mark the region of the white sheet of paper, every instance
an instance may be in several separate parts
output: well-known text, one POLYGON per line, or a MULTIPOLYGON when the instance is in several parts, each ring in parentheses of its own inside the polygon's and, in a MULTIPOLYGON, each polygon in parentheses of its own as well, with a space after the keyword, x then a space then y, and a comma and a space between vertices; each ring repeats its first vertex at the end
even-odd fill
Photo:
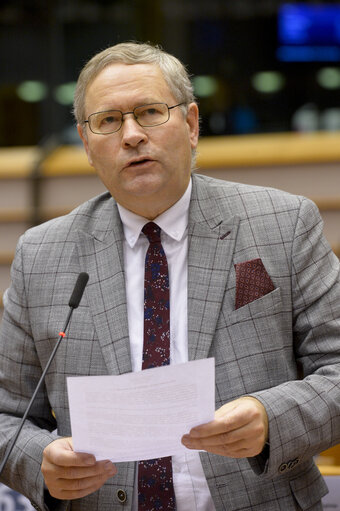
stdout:
POLYGON ((97 460, 109 459, 114 462, 143 460, 183 453, 186 449, 181 443, 181 437, 193 427, 213 420, 215 409, 215 365, 213 358, 172 365, 115 376, 68 377, 67 381, 74 451, 94 454, 97 460))

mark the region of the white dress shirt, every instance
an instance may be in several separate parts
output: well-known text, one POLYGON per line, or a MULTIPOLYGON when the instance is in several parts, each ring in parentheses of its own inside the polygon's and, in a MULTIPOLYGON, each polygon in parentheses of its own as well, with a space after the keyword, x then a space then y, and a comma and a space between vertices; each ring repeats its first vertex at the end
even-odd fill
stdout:
MULTIPOLYGON (((187 306, 187 283, 188 219, 191 190, 191 179, 187 190, 178 202, 153 221, 162 228, 161 240, 168 261, 170 290, 170 356, 171 364, 188 362, 187 306)), ((146 237, 141 233, 141 229, 149 220, 135 214, 118 204, 119 213, 123 224, 125 238, 124 245, 124 260, 131 358, 133 371, 140 371, 142 366, 144 315, 144 272, 145 256, 149 243, 146 237)), ((203 470, 198 452, 188 450, 185 454, 172 457, 173 477, 177 511, 215 511, 215 509, 203 470)), ((137 510, 137 479, 136 477, 134 501, 134 509, 137 510)))

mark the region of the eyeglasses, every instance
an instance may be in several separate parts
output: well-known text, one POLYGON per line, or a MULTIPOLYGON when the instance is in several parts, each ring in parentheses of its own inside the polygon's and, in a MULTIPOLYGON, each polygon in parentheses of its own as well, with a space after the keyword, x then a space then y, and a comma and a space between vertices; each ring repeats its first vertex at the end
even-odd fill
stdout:
POLYGON ((165 103, 153 103, 135 107, 133 110, 125 113, 119 110, 111 110, 93 113, 83 122, 88 124, 91 131, 96 134, 105 135, 111 134, 120 130, 122 126, 125 115, 132 114, 139 125, 143 127, 152 127, 164 124, 170 119, 170 110, 177 107, 186 104, 183 102, 170 107, 165 103))

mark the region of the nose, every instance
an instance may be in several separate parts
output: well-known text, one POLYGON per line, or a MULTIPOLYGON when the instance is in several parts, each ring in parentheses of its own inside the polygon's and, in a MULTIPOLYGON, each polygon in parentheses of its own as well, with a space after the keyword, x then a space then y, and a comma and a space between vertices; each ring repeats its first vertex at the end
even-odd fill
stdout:
POLYGON ((138 124, 132 112, 124 116, 123 124, 121 129, 122 137, 122 143, 123 147, 127 148, 132 147, 137 147, 141 143, 147 142, 147 135, 143 127, 138 124))

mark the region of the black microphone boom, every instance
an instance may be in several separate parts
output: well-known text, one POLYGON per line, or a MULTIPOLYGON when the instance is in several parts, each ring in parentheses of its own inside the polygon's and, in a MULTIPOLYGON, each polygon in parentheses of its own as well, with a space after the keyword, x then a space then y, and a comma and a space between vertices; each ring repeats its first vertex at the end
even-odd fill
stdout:
POLYGON ((40 388, 45 378, 47 372, 53 360, 57 350, 62 340, 65 336, 65 333, 71 318, 74 309, 78 307, 84 292, 84 290, 89 279, 89 274, 83 272, 78 275, 76 283, 69 302, 70 309, 63 329, 59 334, 59 338, 49 358, 45 368, 38 383, 17 430, 13 438, 2 462, 0 468, 0 476, 4 468, 13 449, 27 417, 40 388))

